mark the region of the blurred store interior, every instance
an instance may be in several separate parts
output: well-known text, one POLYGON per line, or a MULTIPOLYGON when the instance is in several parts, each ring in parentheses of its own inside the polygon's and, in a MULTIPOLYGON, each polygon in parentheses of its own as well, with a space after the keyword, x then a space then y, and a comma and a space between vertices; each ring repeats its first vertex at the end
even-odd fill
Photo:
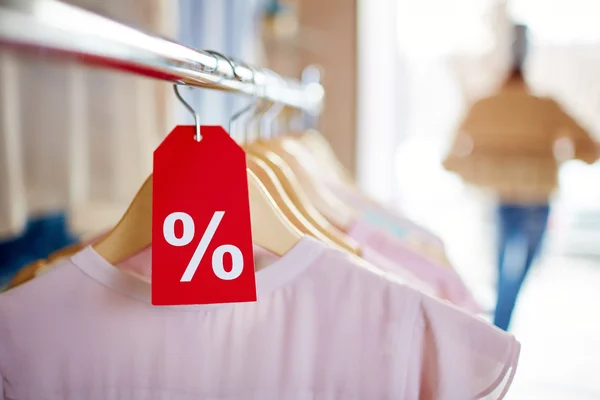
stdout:
MULTIPOLYGON (((592 0, 333 0, 329 1, 307 0, 68 0, 73 4, 200 49, 213 49, 246 62, 270 68, 281 75, 300 78, 306 65, 316 65, 305 73, 305 79, 320 79, 326 91, 324 112, 313 122, 329 141, 341 163, 353 173, 362 191, 395 208, 443 238, 449 259, 484 308, 487 319, 492 317, 496 299, 495 196, 469 184, 442 166, 459 123, 474 101, 499 89, 510 67, 510 46, 513 20, 529 27, 530 47, 524 76, 531 89, 540 96, 551 96, 600 142, 600 3, 592 0)), ((1 215, 0 272, 6 280, 19 268, 72 242, 74 238, 90 237, 111 227, 120 217, 152 168, 152 151, 176 123, 192 123, 191 117, 173 96, 171 85, 149 79, 5 50, 0 53, 0 117, 3 130, 16 133, 22 153, 0 156, 0 201, 1 215), (40 243, 37 252, 26 253, 18 238, 37 236, 40 243), (28 222, 40 216, 54 216, 47 228, 28 222), (46 243, 36 229, 51 229, 46 243)), ((540 257, 525 281, 510 328, 522 345, 518 372, 507 399, 582 400, 600 399, 600 382, 595 375, 600 369, 600 289, 600 161, 590 165, 573 159, 562 164, 559 171, 559 189, 553 194, 547 234, 540 257)), ((234 94, 182 88, 182 94, 196 107, 204 124, 226 126, 232 114, 249 100, 234 94)))
MULTIPOLYGON (((373 94, 358 103, 371 101, 381 92, 399 106, 383 110, 373 104, 360 109, 359 143, 380 146, 374 136, 389 132, 388 144, 367 150, 359 146, 360 176, 365 187, 405 209, 407 213, 440 234, 454 262, 491 311, 495 305, 494 198, 468 185, 441 165, 454 131, 470 101, 494 90, 502 70, 507 67, 507 17, 528 24, 532 36, 526 78, 537 94, 552 96, 598 139, 600 132, 597 68, 600 31, 593 18, 599 6, 595 1, 550 1, 516 0, 508 1, 460 1, 380 2, 380 10, 386 6, 396 8, 390 28, 395 34, 378 36, 383 19, 366 10, 359 18, 371 40, 364 42, 366 57, 360 57, 359 85, 373 94), (387 148, 394 149, 388 161, 393 167, 387 169, 370 164, 387 162, 374 155, 387 148), (387 79, 388 71, 395 71, 394 85, 371 86, 371 79, 387 79), (389 65, 384 74, 368 74, 383 62, 389 65), (382 170, 390 170, 389 175, 380 175, 382 170)), ((599 164, 588 165, 574 159, 563 164, 559 171, 560 188, 552 199, 548 232, 542 254, 525 283, 514 316, 513 331, 523 344, 519 370, 508 399, 593 399, 600 396, 600 388, 593 376, 599 367, 596 354, 600 349, 600 322, 592 316, 600 305, 600 295, 597 288, 600 283, 600 219, 599 164)))

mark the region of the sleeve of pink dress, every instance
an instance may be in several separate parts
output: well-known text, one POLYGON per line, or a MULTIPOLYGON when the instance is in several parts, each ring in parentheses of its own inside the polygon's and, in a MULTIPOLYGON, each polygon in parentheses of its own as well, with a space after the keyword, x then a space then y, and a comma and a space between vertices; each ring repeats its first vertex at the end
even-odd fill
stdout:
POLYGON ((516 371, 520 350, 520 344, 512 335, 467 314, 456 308, 450 307, 434 299, 423 296, 421 304, 421 317, 414 327, 414 333, 411 345, 414 352, 414 363, 410 370, 412 375, 408 383, 409 389, 413 391, 419 390, 419 400, 434 400, 477 399, 496 400, 503 399, 511 384, 516 371))
POLYGON ((402 240, 377 227, 371 225, 366 221, 358 219, 348 232, 349 236, 356 240, 360 244, 368 247, 408 270, 418 278, 434 287, 438 296, 447 300, 460 307, 473 313, 479 313, 482 309, 456 271, 441 266, 407 246, 402 240))

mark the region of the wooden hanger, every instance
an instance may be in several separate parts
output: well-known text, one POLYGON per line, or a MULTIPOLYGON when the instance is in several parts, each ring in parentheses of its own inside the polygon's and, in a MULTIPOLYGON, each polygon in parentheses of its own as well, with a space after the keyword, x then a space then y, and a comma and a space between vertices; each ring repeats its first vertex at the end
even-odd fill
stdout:
POLYGON ((121 261, 130 257, 147 247, 151 244, 152 236, 152 175, 145 180, 145 181, 135 196, 132 202, 123 216, 114 228, 102 239, 92 245, 96 252, 111 264, 116 265, 121 261))
POLYGON ((35 278, 38 271, 43 268, 47 265, 48 261, 44 259, 40 259, 33 262, 20 269, 12 279, 8 286, 8 289, 11 289, 24 283, 35 278))
MULTIPOLYGON (((351 178, 349 173, 338 160, 328 142, 323 135, 315 130, 310 130, 290 138, 294 138, 300 143, 308 149, 309 153, 315 155, 314 162, 324 163, 322 169, 334 172, 337 183, 343 186, 345 190, 352 192, 366 204, 370 204, 375 208, 380 207, 379 203, 362 192, 358 188, 351 178)), ((443 268, 452 270, 451 264, 444 250, 431 245, 426 241, 414 239, 411 244, 422 256, 430 258, 431 256, 443 268)))
MULTIPOLYGON (((121 261, 132 256, 151 244, 152 228, 152 175, 144 183, 136 195, 127 211, 111 232, 104 238, 93 245, 94 249, 111 264, 116 265, 121 261)), ((249 193, 250 212, 253 242, 264 249, 281 257, 303 238, 303 234, 294 226, 277 205, 263 184, 253 172, 247 169, 249 193)), ((194 117, 197 135, 200 133, 200 125, 199 116, 194 110, 181 96, 176 85, 174 85, 174 90, 177 97, 194 117)), ((246 107, 234 115, 230 122, 230 134, 232 121, 251 108, 246 107)), ((219 55, 229 62, 235 75, 235 67, 229 59, 219 55)))
POLYGON ((319 230, 312 225, 296 207, 278 178, 270 167, 264 161, 252 154, 247 154, 247 166, 258 178, 262 182, 266 189, 271 195, 274 201, 293 225, 300 231, 321 240, 330 245, 334 245, 327 236, 322 234, 319 230))
POLYGON ((322 134, 312 129, 297 135, 287 137, 290 139, 296 139, 297 142, 307 149, 307 154, 312 154, 315 162, 323 165, 323 170, 331 172, 330 178, 336 183, 341 186, 347 191, 354 193, 355 196, 362 199, 366 203, 377 207, 379 204, 360 190, 351 176, 350 172, 344 167, 335 154, 328 141, 322 134))
POLYGON ((338 180, 342 183, 354 186, 354 180, 352 179, 352 175, 342 164, 336 156, 326 138, 319 132, 313 129, 310 129, 296 136, 297 140, 308 149, 315 154, 315 159, 327 166, 327 170, 338 180))
POLYGON ((254 142, 246 147, 247 152, 255 156, 273 172, 295 208, 301 215, 320 235, 315 237, 323 236, 327 239, 326 242, 330 242, 342 248, 355 254, 360 254, 360 250, 357 243, 330 223, 320 213, 310 202, 294 173, 284 160, 279 156, 271 151, 260 142, 254 142))
MULTIPOLYGON (((296 177, 300 187, 304 189, 308 198, 317 211, 331 221, 333 225, 343 231, 348 229, 356 218, 356 212, 342 202, 329 192, 327 187, 320 187, 312 180, 308 171, 305 171, 302 165, 296 161, 296 156, 289 151, 285 146, 280 146, 278 140, 263 141, 253 143, 254 148, 258 150, 257 155, 262 158, 276 171, 280 170, 276 166, 269 162, 269 157, 263 156, 267 151, 281 157, 296 177)), ((271 137, 271 123, 283 109, 283 105, 274 103, 263 116, 263 117, 270 113, 275 112, 270 121, 266 125, 269 129, 266 136, 271 137)), ((356 251, 348 240, 344 240, 339 235, 335 235, 333 230, 323 230, 335 241, 345 247, 356 251)), ((300 201, 295 204, 305 213, 309 220, 311 213, 306 212, 308 207, 302 207, 302 202, 300 201)), ((324 226, 318 224, 318 217, 314 216, 312 222, 324 229, 324 226)), ((279 177, 282 182, 287 183, 288 181, 283 174, 279 173, 279 177)), ((299 193, 299 190, 289 187, 289 193, 299 193)), ((276 73, 275 76, 283 81, 276 73)))
POLYGON ((297 158, 297 154, 294 154, 293 144, 288 139, 282 138, 266 141, 261 141, 262 145, 266 146, 269 150, 280 156, 289 166, 293 171, 309 198, 311 203, 334 225, 343 231, 346 231, 356 219, 356 211, 348 206, 329 191, 325 186, 317 182, 297 158))
MULTIPOLYGON (((152 176, 150 176, 141 187, 125 214, 113 229, 101 240, 92 246, 109 263, 115 265, 151 245, 152 221, 152 176)), ((301 240, 303 235, 289 220, 279 208, 262 183, 252 171, 248 170, 248 180, 253 243, 277 255, 282 256, 301 240)))
MULTIPOLYGON (((314 228, 306 230, 307 221, 301 221, 303 217, 299 212, 287 209, 280 206, 291 202, 279 184, 275 180, 273 173, 266 171, 266 165, 254 157, 248 156, 248 167, 264 185, 266 190, 271 194, 274 201, 282 210, 290 222, 303 233, 308 234, 326 242, 330 241, 314 228)), ((115 260, 122 260, 127 258, 127 254, 135 254, 148 246, 149 236, 136 233, 130 236, 131 230, 122 227, 117 230, 116 226, 112 231, 112 236, 104 242, 102 238, 93 246, 99 253, 103 252, 105 259, 113 264, 115 260), (123 242, 129 243, 134 247, 127 249, 117 245, 123 242), (115 254, 106 249, 116 248, 121 250, 115 254)), ((147 193, 152 191, 152 181, 149 177, 144 183, 127 211, 130 215, 126 219, 125 215, 119 223, 126 224, 131 223, 141 228, 140 232, 148 232, 147 220, 143 215, 148 212, 148 203, 144 200, 147 193)), ((46 260, 38 260, 22 269, 12 282, 10 287, 17 286, 35 277, 38 270, 55 261, 72 255, 83 248, 79 242, 52 253, 46 260)))
POLYGON ((277 206, 273 199, 257 176, 249 169, 248 178, 253 243, 277 255, 282 256, 298 243, 304 236, 289 220, 277 206))
MULTIPOLYGON (((308 224, 305 232, 321 239, 331 245, 335 245, 356 254, 360 253, 357 243, 330 223, 319 212, 310 202, 293 172, 284 160, 279 156, 271 151, 261 141, 255 140, 244 147, 247 153, 260 160, 261 165, 268 170, 278 182, 291 203, 288 206, 301 216, 301 221, 308 224)), ((245 138, 252 137, 250 128, 254 122, 259 121, 258 137, 270 137, 272 133, 272 123, 285 106, 278 103, 273 103, 266 107, 264 103, 258 103, 251 117, 246 121, 245 138)))
MULTIPOLYGON (((56 262, 73 255, 85 247, 86 243, 79 242, 67 246, 53 252, 46 259, 39 259, 26 265, 25 267, 21 268, 11 281, 8 287, 9 289, 20 285, 28 281, 37 277, 41 272, 60 264, 56 262)), ((105 234, 101 234, 94 241, 101 237, 105 234)))
MULTIPOLYGON (((247 154, 247 162, 252 171, 255 172, 261 181, 272 195, 277 204, 290 220, 301 232, 312 236, 322 241, 331 246, 347 249, 342 243, 336 241, 329 235, 314 224, 310 218, 298 206, 297 202, 293 200, 294 193, 289 191, 287 185, 287 181, 281 180, 282 176, 277 174, 270 163, 261 154, 251 150, 252 146, 245 144, 243 147, 247 154)), ((264 118, 269 114, 274 116, 273 110, 277 114, 284 106, 274 102, 270 107, 265 108, 266 103, 255 100, 253 103, 240 112, 243 112, 254 109, 252 113, 245 123, 243 142, 247 142, 251 135, 252 131, 251 127, 260 119, 261 123, 259 132, 262 132, 264 118)), ((232 119, 232 121, 239 117, 240 113, 236 113, 232 119)), ((230 120, 230 131, 233 132, 231 122, 230 120)))
MULTIPOLYGON (((145 216, 150 208, 147 196, 152 190, 152 180, 150 176, 144 183, 120 222, 121 226, 115 228, 93 245, 96 251, 112 264, 116 264, 121 260, 128 258, 128 254, 134 254, 146 248, 151 240, 151 235, 146 234, 151 227, 151 221, 145 216), (121 245, 126 242, 130 247, 121 245)), ((35 261, 20 270, 10 283, 9 288, 15 287, 25 282, 35 278, 38 271, 61 259, 73 255, 84 247, 79 242, 52 253, 47 259, 35 261)), ((276 185, 267 180, 267 175, 263 173, 263 178, 258 181, 265 183, 265 189, 275 197, 279 194, 276 185)), ((257 179, 260 174, 257 160, 249 157, 248 166, 251 171, 256 174, 257 179)), ((284 243, 280 244, 279 239, 270 246, 280 250, 288 248, 288 244, 284 243)), ((327 237, 319 237, 319 233, 304 232, 327 242, 327 237)), ((255 212, 269 216, 269 211, 263 211, 256 205, 255 212)), ((253 228, 253 239, 255 239, 255 233, 264 237, 262 230, 253 228)), ((293 241, 288 234, 280 234, 279 238, 289 238, 285 241, 293 241)), ((291 222, 294 217, 286 212, 285 216, 291 222)), ((252 223, 253 226, 261 222, 252 223)), ((292 233, 297 236, 297 231, 292 233)), ((273 202, 277 203, 274 197, 273 202)))

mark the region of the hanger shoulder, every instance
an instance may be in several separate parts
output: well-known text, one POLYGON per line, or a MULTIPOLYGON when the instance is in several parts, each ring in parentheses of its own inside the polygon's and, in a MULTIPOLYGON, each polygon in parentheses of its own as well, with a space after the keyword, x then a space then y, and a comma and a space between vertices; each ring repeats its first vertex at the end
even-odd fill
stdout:
POLYGON ((121 261, 132 256, 150 245, 152 240, 152 175, 145 180, 129 207, 121 219, 113 229, 102 239, 92 246, 105 260, 114 265, 121 261))
POLYGON ((290 196, 288 191, 284 189, 283 183, 272 168, 265 160, 258 157, 249 152, 247 155, 247 166, 257 177, 271 196, 278 207, 294 226, 304 234, 308 234, 329 244, 333 244, 326 235, 323 235, 305 216, 295 203, 290 196))
POLYGON ((84 246, 82 243, 78 242, 73 244, 72 244, 56 251, 50 254, 47 259, 48 263, 52 263, 56 261, 64 258, 69 257, 80 251, 84 246))
POLYGON ((272 198, 274 202, 295 227, 301 231, 303 231, 302 226, 296 211, 292 207, 291 202, 287 195, 282 188, 281 184, 263 161, 251 154, 247 153, 246 158, 247 168, 255 174, 258 179, 272 198))
POLYGON ((329 242, 355 254, 359 254, 358 244, 330 223, 314 206, 310 201, 296 177, 294 173, 286 162, 282 158, 265 147, 260 142, 256 142, 248 148, 250 153, 259 155, 262 161, 269 166, 279 181, 295 207, 312 227, 329 242))
POLYGON ((310 151, 316 154, 317 158, 326 166, 328 171, 338 180, 346 184, 352 185, 354 184, 351 173, 343 166, 335 154, 326 138, 319 132, 315 130, 309 130, 300 135, 298 141, 301 144, 310 151))
POLYGON ((11 289, 24 283, 35 278, 37 272, 47 264, 46 260, 40 259, 42 260, 37 260, 20 269, 8 285, 8 289, 11 289))
POLYGON ((291 153, 285 145, 284 141, 271 141, 268 148, 281 157, 290 167, 293 171, 312 204, 337 227, 344 230, 351 225, 355 217, 355 212, 343 202, 337 198, 322 185, 318 185, 311 175, 296 158, 296 155, 291 153))
POLYGON ((298 243, 302 239, 303 235, 290 221, 276 205, 273 199, 264 186, 252 171, 248 169, 248 183, 250 206, 251 221, 253 242, 257 245, 277 255, 282 256, 298 243))
MULTIPOLYGON (((152 236, 152 177, 150 176, 144 183, 136 195, 130 206, 113 230, 93 246, 98 253, 111 264, 115 265, 137 253, 151 244, 152 236)), ((254 243, 273 253, 281 256, 294 246, 304 235, 297 229, 291 223, 277 206, 272 198, 253 172, 248 171, 248 179, 253 239, 254 243)))

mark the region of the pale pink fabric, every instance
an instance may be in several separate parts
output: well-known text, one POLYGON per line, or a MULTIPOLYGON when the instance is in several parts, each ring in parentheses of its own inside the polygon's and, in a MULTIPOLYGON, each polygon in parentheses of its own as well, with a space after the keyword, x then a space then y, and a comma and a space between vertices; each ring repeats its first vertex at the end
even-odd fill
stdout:
POLYGON ((355 208, 364 212, 373 212, 379 215, 380 217, 396 227, 404 229, 409 232, 413 237, 421 239, 437 247, 442 251, 444 248, 444 243, 439 237, 429 230, 413 221, 399 212, 386 207, 377 203, 365 200, 365 198, 359 195, 354 189, 346 187, 342 184, 332 181, 324 181, 323 183, 341 199, 348 204, 355 208))
POLYGON ((313 239, 305 238, 284 256, 257 273, 258 303, 157 307, 150 305, 150 286, 107 263, 89 246, 41 277, 0 295, 0 398, 15 400, 158 400, 213 399, 242 400, 377 399, 428 400, 501 399, 509 386, 516 367, 520 344, 512 336, 458 309, 411 288, 392 276, 351 255, 332 249, 313 239))
POLYGON ((404 281, 409 286, 422 292, 435 297, 439 297, 439 293, 437 293, 437 288, 420 279, 408 269, 404 268, 393 261, 387 258, 371 248, 367 246, 363 246, 361 249, 361 257, 366 261, 370 263, 385 272, 393 275, 404 281))
MULTIPOLYGON (((151 275, 151 247, 148 247, 118 264, 120 269, 132 272, 139 275, 150 277, 151 275)), ((255 245, 253 247, 255 265, 263 267, 276 261, 280 258, 274 254, 255 245)))
POLYGON ((430 258, 418 253, 400 239, 362 219, 358 219, 348 231, 348 235, 362 245, 394 262, 397 269, 406 269, 430 286, 437 297, 447 300, 464 309, 477 314, 482 310, 458 274, 454 271, 437 264, 430 258))

